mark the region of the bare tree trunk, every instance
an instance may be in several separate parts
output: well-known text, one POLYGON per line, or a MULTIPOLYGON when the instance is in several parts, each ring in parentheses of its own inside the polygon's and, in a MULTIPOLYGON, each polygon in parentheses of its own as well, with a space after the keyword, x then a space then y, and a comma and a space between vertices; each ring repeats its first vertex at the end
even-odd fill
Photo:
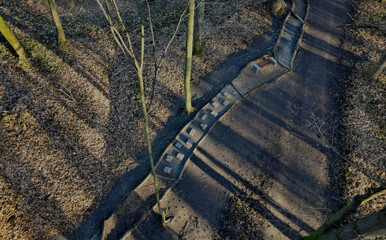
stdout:
POLYGON ((384 70, 386 66, 386 51, 381 57, 377 64, 370 72, 370 79, 375 80, 376 80, 380 77, 379 76, 384 70))
MULTIPOLYGON (((162 226, 166 227, 166 220, 165 213, 161 207, 157 178, 152 151, 149 129, 148 111, 147 109, 145 95, 143 75, 144 57, 145 48, 144 31, 144 26, 142 22, 141 27, 141 52, 140 61, 137 60, 129 33, 126 28, 121 17, 116 0, 111 0, 120 23, 122 29, 126 36, 127 44, 123 39, 121 34, 115 27, 112 20, 108 6, 108 2, 106 0, 106 10, 103 6, 100 0, 96 0, 100 7, 106 19, 109 23, 112 34, 116 42, 128 60, 132 60, 134 64, 137 74, 139 82, 140 87, 140 91, 141 103, 144 120, 144 127, 149 159, 153 178, 156 198, 158 208, 162 218, 162 226)), ((149 10, 149 18, 151 16, 149 10)))
POLYGON ((365 194, 361 195, 357 195, 344 207, 337 212, 333 214, 327 216, 327 218, 323 224, 313 233, 309 236, 304 237, 303 240, 307 240, 320 239, 327 232, 334 228, 335 225, 339 223, 350 215, 354 213, 358 208, 360 206, 374 198, 381 195, 386 193, 386 189, 384 188, 372 189, 368 190, 365 194))
POLYGON ((53 18, 57 31, 58 39, 58 43, 61 44, 65 42, 66 40, 64 32, 59 16, 56 5, 55 0, 48 0, 49 4, 52 14, 53 18))
POLYGON ((286 4, 285 4, 284 0, 271 0, 270 3, 272 16, 273 14, 275 17, 279 17, 283 15, 285 12, 285 8, 286 4))
POLYGON ((143 69, 144 47, 144 27, 145 26, 141 25, 141 66, 139 66, 136 60, 134 61, 137 72, 138 77, 140 86, 141 102, 142 110, 144 118, 144 122, 145 126, 144 126, 146 141, 147 142, 148 154, 151 166, 151 169, 153 177, 154 185, 156 196, 157 205, 162 218, 162 226, 165 227, 166 223, 165 214, 161 207, 159 195, 159 191, 158 187, 157 178, 152 151, 150 136, 149 132, 148 113, 146 105, 144 86, 143 79, 143 73, 142 69, 143 69))
POLYGON ((188 9, 189 13, 188 24, 187 32, 186 53, 185 77, 184 85, 185 95, 185 110, 189 115, 194 109, 191 103, 191 95, 190 82, 191 78, 192 60, 193 45, 194 23, 194 18, 195 0, 189 0, 189 5, 188 9))
POLYGON ((15 50, 18 55, 20 59, 26 59, 27 57, 27 55, 23 47, 18 40, 11 31, 6 23, 0 15, 0 31, 5 38, 10 44, 14 50, 15 50))
POLYGON ((205 2, 206 1, 202 0, 199 6, 198 7, 197 16, 195 20, 194 35, 194 55, 198 55, 201 52, 202 48, 203 27, 204 18, 205 6, 205 2))
POLYGON ((373 239, 378 236, 385 236, 386 232, 386 209, 377 212, 367 217, 345 225, 339 228, 329 230, 318 239, 323 240, 336 240, 373 239))

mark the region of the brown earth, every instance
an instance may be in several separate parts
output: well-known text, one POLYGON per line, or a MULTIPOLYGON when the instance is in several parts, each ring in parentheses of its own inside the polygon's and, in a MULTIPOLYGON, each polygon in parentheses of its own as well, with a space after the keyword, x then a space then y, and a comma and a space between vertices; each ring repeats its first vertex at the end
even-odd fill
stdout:
MULTIPOLYGON (((0 38, 0 201, 0 239, 33 239, 59 234, 68 235, 101 202, 117 179, 145 161, 134 156, 144 148, 144 142, 138 92, 134 69, 123 58, 108 31, 108 27, 95 1, 87 0, 76 2, 69 0, 56 0, 68 41, 60 48, 56 43, 56 33, 46 1, 40 0, 2 1, 0 8, 0 14, 8 23, 30 55, 29 63, 19 63, 16 56, 4 39, 0 38)), ((214 1, 207 1, 206 10, 207 17, 204 28, 203 54, 194 58, 193 81, 198 82, 200 77, 222 62, 230 54, 246 47, 253 37, 262 33, 272 22, 265 1, 242 0, 238 1, 214 1)), ((170 109, 172 98, 183 93, 185 28, 183 23, 162 66, 155 89, 155 96, 150 118, 152 136, 161 128, 172 113, 170 109)), ((151 4, 156 37, 159 48, 155 54, 160 55, 176 25, 185 6, 181 0, 160 0, 151 4)), ((134 33, 138 32, 139 10, 133 3, 120 4, 125 22, 134 33)), ((153 56, 150 37, 147 32, 146 43, 147 92, 151 93, 153 56)), ((138 37, 135 37, 134 44, 138 44, 138 37)))
MULTIPOLYGON (((386 182, 386 143, 385 139, 386 135, 386 94, 385 90, 386 84, 386 73, 381 74, 377 82, 369 79, 368 74, 370 70, 376 63, 379 59, 382 53, 386 51, 386 38, 383 30, 367 28, 361 28, 357 29, 347 29, 349 37, 343 46, 347 50, 360 57, 355 70, 348 80, 344 95, 345 101, 343 108, 343 141, 345 152, 344 160, 342 160, 341 171, 341 182, 340 187, 343 202, 347 202, 353 198, 356 194, 364 194, 369 188, 374 187, 385 186, 386 182)), ((362 0, 353 0, 352 24, 368 23, 381 24, 386 21, 386 4, 380 2, 375 0, 366 1, 362 0)), ((386 200, 386 196, 381 196, 370 201, 362 206, 352 219, 360 218, 381 209, 385 207, 386 200)))

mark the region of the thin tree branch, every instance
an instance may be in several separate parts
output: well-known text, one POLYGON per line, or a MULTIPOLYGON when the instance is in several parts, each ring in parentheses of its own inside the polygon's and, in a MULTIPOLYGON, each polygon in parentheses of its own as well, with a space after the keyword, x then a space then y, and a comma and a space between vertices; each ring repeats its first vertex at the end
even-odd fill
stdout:
POLYGON ((140 65, 141 64, 140 68, 142 69, 140 70, 143 70, 144 58, 144 44, 145 46, 144 39, 144 26, 145 25, 141 24, 141 61, 140 65))
POLYGON ((382 29, 386 29, 386 24, 381 24, 365 23, 361 23, 357 24, 348 24, 335 26, 338 28, 373 28, 382 29))

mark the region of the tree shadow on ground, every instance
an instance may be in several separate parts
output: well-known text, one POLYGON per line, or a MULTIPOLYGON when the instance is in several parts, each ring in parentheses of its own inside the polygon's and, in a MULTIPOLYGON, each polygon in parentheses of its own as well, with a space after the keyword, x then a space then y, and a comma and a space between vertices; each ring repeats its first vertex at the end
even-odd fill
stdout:
MULTIPOLYGON (((261 195, 258 200, 245 197, 251 208, 255 208, 276 228, 285 236, 291 239, 297 239, 305 233, 311 233, 330 209, 336 208, 336 192, 333 166, 338 159, 336 152, 340 150, 339 142, 336 138, 339 127, 332 129, 324 129, 322 134, 306 124, 313 121, 313 114, 323 123, 339 123, 340 103, 342 97, 340 88, 351 71, 357 56, 325 41, 317 38, 306 33, 293 73, 254 94, 245 99, 239 107, 232 112, 213 129, 207 138, 203 141, 188 165, 181 182, 173 190, 172 198, 177 196, 194 210, 193 214, 205 219, 215 228, 219 223, 219 205, 223 204, 225 196, 220 196, 220 192, 225 191, 229 193, 246 195, 246 192, 240 192, 237 184, 241 184, 261 195), (283 194, 284 201, 295 202, 300 208, 310 212, 307 217, 283 205, 283 200, 279 202, 256 189, 245 174, 255 168, 256 173, 263 173, 269 176, 272 180, 288 187, 289 194, 283 194), (323 133, 336 142, 333 146, 335 150, 321 138, 323 133), (276 146, 283 140, 296 148, 276 146), (322 179, 319 171, 331 177, 325 182, 318 182, 322 179), (212 178, 216 187, 208 186, 207 177, 212 178), (310 45, 314 47, 312 51, 303 45, 310 45), (191 170, 193 166, 197 167, 201 170, 191 170), (319 72, 321 68, 330 71, 319 72), (320 51, 330 56, 321 55, 320 51), (315 217, 313 223, 308 221, 315 217)), ((153 234, 162 235, 162 230, 156 227, 145 236, 153 234)), ((150 226, 145 223, 138 231, 143 232, 149 231, 150 226)), ((175 203, 171 200, 170 207, 175 203)))

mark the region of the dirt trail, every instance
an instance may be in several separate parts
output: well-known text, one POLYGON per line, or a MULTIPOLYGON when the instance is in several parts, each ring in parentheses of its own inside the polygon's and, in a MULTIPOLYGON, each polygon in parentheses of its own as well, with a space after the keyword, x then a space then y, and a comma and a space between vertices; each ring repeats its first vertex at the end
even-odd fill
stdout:
MULTIPOLYGON (((247 48, 236 53, 229 55, 226 61, 204 76, 202 80, 196 85, 192 85, 192 97, 194 107, 198 110, 200 109, 228 83, 233 80, 247 63, 263 55, 268 54, 278 36, 278 30, 281 25, 282 19, 276 19, 268 31, 261 35, 255 37, 247 48)), ((103 230, 104 221, 111 217, 120 202, 125 201, 125 197, 136 188, 145 177, 144 174, 149 172, 148 167, 140 166, 123 175, 114 185, 111 191, 108 195, 90 216, 78 226, 76 230, 67 238, 72 239, 90 239, 96 236, 99 238, 103 230)), ((153 153, 158 158, 170 142, 176 135, 189 121, 192 118, 181 112, 181 106, 183 106, 183 95, 176 97, 170 109, 175 115, 171 116, 163 128, 156 136, 153 140, 153 153)), ((122 226, 126 227, 120 231, 121 236, 130 228, 132 223, 137 221, 147 210, 152 204, 147 202, 148 205, 141 210, 140 214, 128 220, 131 224, 126 225, 126 220, 122 221, 122 226)), ((147 150, 145 149, 137 155, 137 159, 147 159, 147 150)), ((126 214, 123 209, 122 213, 126 214)))
POLYGON ((205 140, 201 142, 187 166, 181 181, 164 200, 163 204, 174 217, 167 229, 157 228, 157 216, 153 213, 131 237, 133 239, 177 239, 182 237, 188 239, 209 239, 218 237, 221 226, 220 218, 225 205, 234 194, 241 194, 258 189, 256 179, 269 179, 270 186, 268 194, 261 194, 259 199, 249 202, 249 207, 258 212, 267 222, 259 236, 263 239, 298 239, 320 225, 329 211, 334 208, 337 192, 334 186, 334 163, 339 159, 330 145, 338 146, 336 135, 339 127, 340 91, 340 81, 350 73, 353 56, 339 48, 343 37, 343 30, 335 27, 347 22, 346 14, 350 7, 348 0, 331 1, 311 1, 310 17, 294 68, 293 72, 284 75, 267 86, 247 97, 223 119, 216 125, 205 140))

